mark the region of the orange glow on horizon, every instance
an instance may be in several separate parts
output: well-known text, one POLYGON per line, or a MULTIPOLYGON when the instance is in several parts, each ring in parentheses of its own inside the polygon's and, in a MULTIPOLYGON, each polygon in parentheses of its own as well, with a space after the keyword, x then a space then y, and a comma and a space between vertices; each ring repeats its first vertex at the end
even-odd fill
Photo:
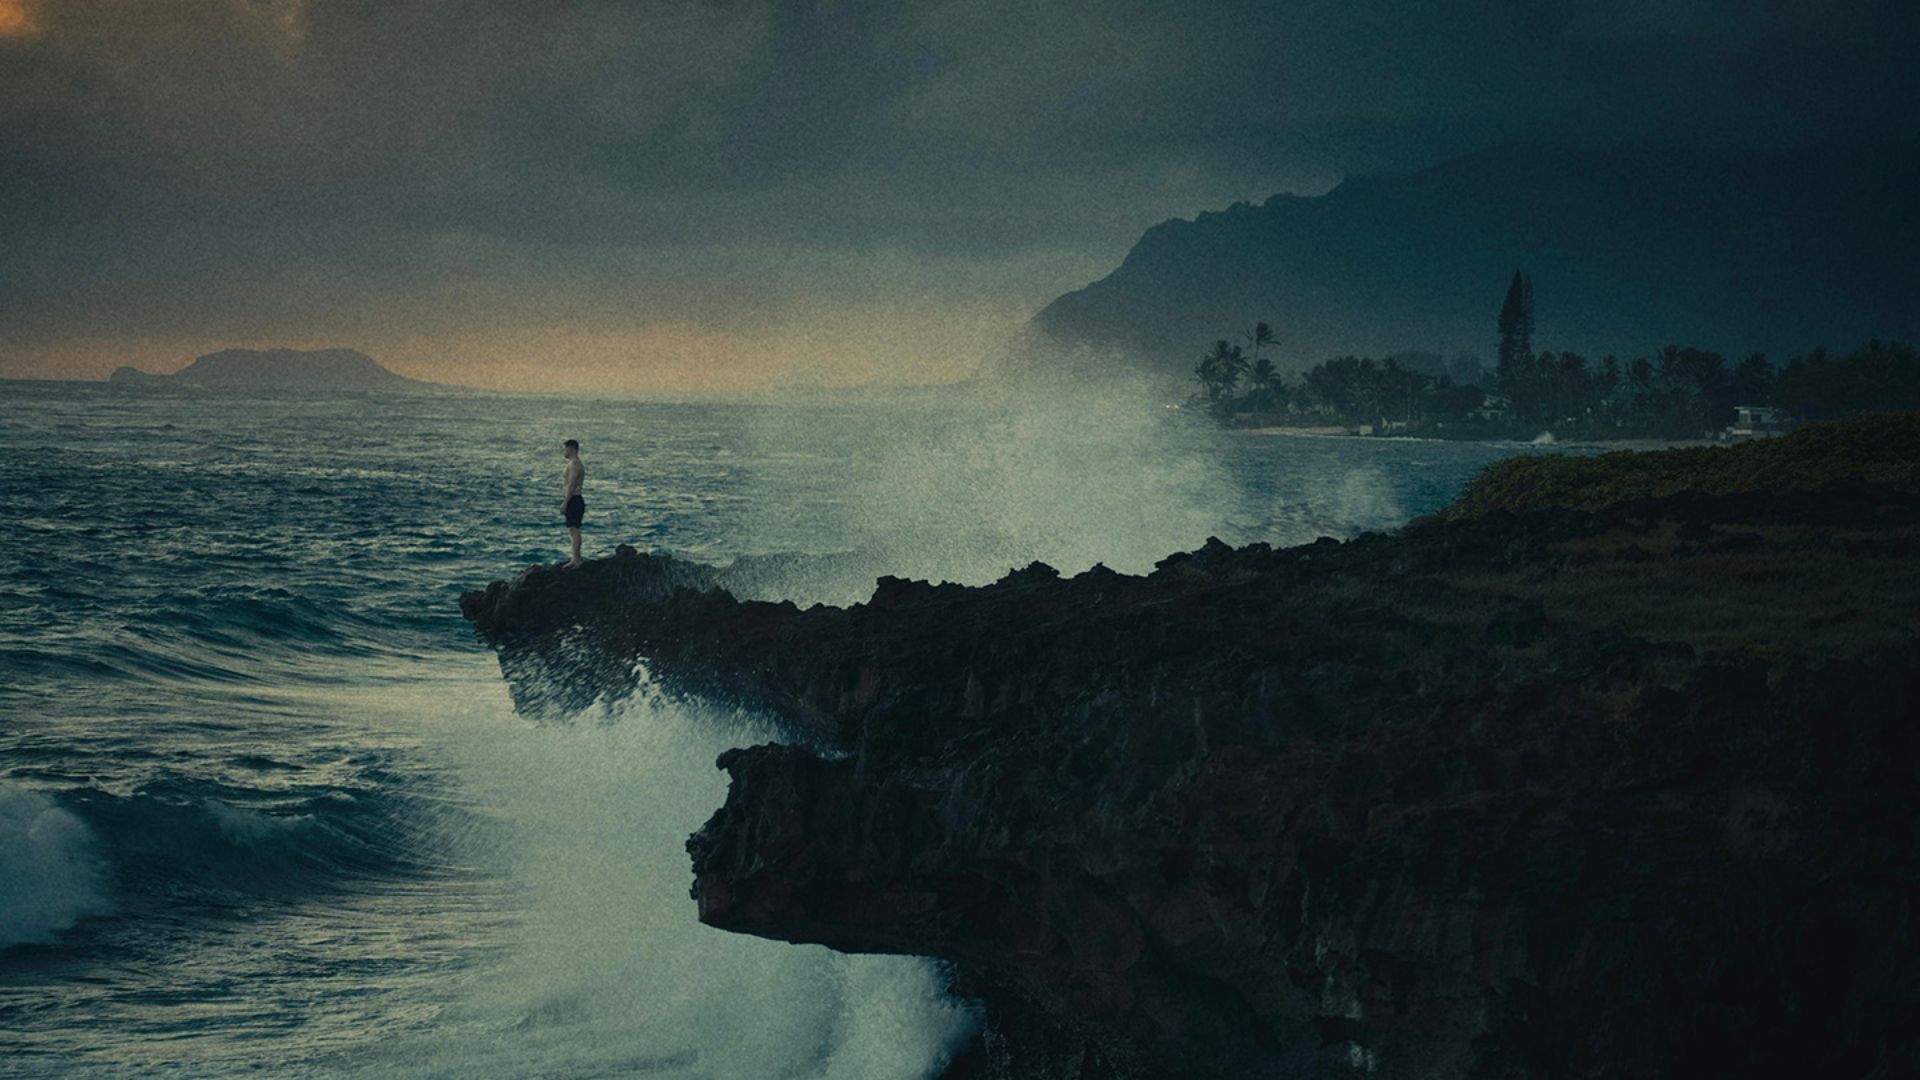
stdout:
POLYGON ((752 395, 788 386, 825 387, 868 383, 917 384, 946 382, 972 374, 973 364, 934 360, 912 362, 901 341, 866 339, 848 326, 817 334, 784 328, 748 334, 685 324, 658 324, 613 332, 556 328, 519 328, 451 335, 379 335, 343 333, 322 338, 299 335, 252 337, 76 338, 34 345, 0 346, 0 378, 101 380, 122 364, 153 374, 172 374, 200 355, 230 348, 355 348, 404 376, 480 389, 597 395, 661 394, 696 397, 752 395))
POLYGON ((39 27, 28 5, 30 0, 0 0, 0 38, 33 36, 39 32, 39 27))
POLYGON ((770 374, 756 362, 751 343, 729 334, 686 326, 668 325, 616 332, 597 332, 547 328, 393 341, 384 350, 396 372, 433 381, 495 389, 570 392, 605 392, 660 391, 699 394, 739 393, 762 387, 770 374))

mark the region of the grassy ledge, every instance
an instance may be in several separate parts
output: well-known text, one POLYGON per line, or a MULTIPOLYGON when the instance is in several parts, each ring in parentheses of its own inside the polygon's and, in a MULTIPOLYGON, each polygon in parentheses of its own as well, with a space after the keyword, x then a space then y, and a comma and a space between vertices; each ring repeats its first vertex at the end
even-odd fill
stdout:
POLYGON ((1481 471, 1456 501, 1433 516, 1441 520, 1464 520, 1502 511, 1517 512, 1550 508, 1596 510, 1622 502, 1692 493, 1711 495, 1807 492, 1862 485, 1911 494, 1920 493, 1920 413, 1889 413, 1809 426, 1787 436, 1720 447, 1697 447, 1658 451, 1614 452, 1593 457, 1529 456, 1506 460, 1481 471))

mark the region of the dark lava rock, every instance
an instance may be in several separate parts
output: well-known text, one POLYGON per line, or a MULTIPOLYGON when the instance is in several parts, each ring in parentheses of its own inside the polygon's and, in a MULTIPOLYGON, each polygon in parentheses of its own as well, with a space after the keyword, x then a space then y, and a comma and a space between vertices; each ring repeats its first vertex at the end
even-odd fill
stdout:
POLYGON ((1908 598, 1920 580, 1912 496, 1857 490, 1786 498, 1681 496, 1595 510, 1506 512, 1278 552, 1213 544, 1137 578, 1100 568, 1068 579, 1039 564, 978 589, 885 579, 864 605, 802 608, 723 592, 726 572, 634 553, 569 572, 538 570, 462 600, 525 704, 615 691, 639 662, 666 688, 762 708, 787 726, 788 742, 726 752, 727 802, 689 842, 700 919, 726 929, 843 950, 935 956, 953 965, 955 991, 982 1001, 986 1027, 953 1074, 1007 1078, 1365 1076, 1396 1078, 1903 1076, 1920 1070, 1920 971, 1912 937, 1920 876, 1920 651, 1908 598), (1860 581, 1807 585, 1808 559, 1860 581), (1857 557, 1837 553, 1864 529, 1881 543, 1857 557))

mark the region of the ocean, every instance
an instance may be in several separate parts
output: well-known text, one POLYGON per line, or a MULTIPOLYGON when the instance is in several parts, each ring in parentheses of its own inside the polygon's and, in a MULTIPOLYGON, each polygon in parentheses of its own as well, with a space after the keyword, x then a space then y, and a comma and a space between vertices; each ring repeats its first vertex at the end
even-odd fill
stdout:
POLYGON ((77 383, 0 382, 0 1076, 294 1075, 790 1078, 913 1078, 935 1074, 976 1020, 931 960, 836 953, 723 933, 696 923, 684 840, 725 798, 717 753, 770 737, 757 717, 702 703, 630 702, 539 725, 515 716, 494 660, 458 616, 458 594, 566 552, 560 517, 561 440, 579 438, 587 470, 587 556, 607 555, 618 542, 720 563, 740 554, 858 552, 879 573, 980 583, 1038 558, 1072 574, 1097 562, 1131 573, 1210 537, 1287 544, 1390 527, 1447 503, 1479 468, 1527 446, 1228 434, 1134 402, 1087 407, 1027 398, 858 405, 691 404, 508 396, 196 397, 77 383))

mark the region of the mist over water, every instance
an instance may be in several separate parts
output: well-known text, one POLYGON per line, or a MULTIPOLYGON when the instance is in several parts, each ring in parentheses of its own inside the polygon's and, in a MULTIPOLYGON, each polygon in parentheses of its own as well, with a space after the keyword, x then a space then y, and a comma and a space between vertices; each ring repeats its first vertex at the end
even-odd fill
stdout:
POLYGON ((561 554, 559 440, 580 438, 588 470, 588 555, 624 542, 717 562, 767 552, 854 553, 872 573, 984 582, 1037 558, 1070 573, 1099 562, 1130 572, 1208 537, 1287 543, 1387 526, 1444 503, 1476 468, 1514 448, 1231 436, 1121 395, 975 393, 887 405, 682 405, 515 398, 192 399, 80 385, 9 384, 0 400, 0 1075, 111 1075, 147 1071, 441 1076, 918 1077, 934 1072, 974 1021, 931 961, 857 956, 722 933, 697 924, 684 841, 725 798, 718 752, 769 738, 754 717, 644 699, 546 726, 513 715, 495 663, 456 614, 459 592, 561 554))
POLYGON ((940 402, 887 409, 766 410, 752 414, 752 436, 766 446, 811 442, 838 458, 832 471, 806 478, 795 492, 762 487, 749 515, 791 515, 796 494, 811 515, 812 542, 862 554, 877 573, 981 584, 1038 559, 1070 576, 1098 563, 1125 573, 1145 573, 1170 553, 1197 548, 1213 535, 1232 543, 1266 542, 1281 546, 1387 528, 1442 505, 1478 465, 1512 452, 1511 448, 1408 441, 1273 437, 1220 431, 1203 418, 1167 407, 1163 386, 1109 379, 1092 386, 1055 379, 1036 385, 988 385, 962 389, 940 402))
POLYGON ((1221 513, 1238 501, 1227 463, 1200 445, 1209 432, 1197 432, 1184 419, 1155 414, 1149 403, 1129 397, 1104 397, 1067 391, 1052 396, 999 394, 916 436, 896 431, 887 466, 850 494, 849 511, 890 564, 923 572, 919 575, 978 584, 1037 559, 1072 574, 1102 562, 1122 572, 1143 572, 1173 550, 1196 546, 1223 527, 1221 513))

